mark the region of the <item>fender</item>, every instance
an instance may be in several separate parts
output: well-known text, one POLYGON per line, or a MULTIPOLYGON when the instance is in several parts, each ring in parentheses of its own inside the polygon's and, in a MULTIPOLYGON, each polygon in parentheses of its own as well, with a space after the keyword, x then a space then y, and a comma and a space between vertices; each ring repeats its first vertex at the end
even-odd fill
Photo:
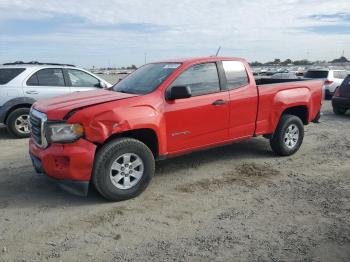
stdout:
POLYGON ((256 124, 257 126, 255 135, 260 135, 273 133, 275 130, 282 114, 286 109, 293 107, 301 106, 305 106, 310 113, 311 95, 310 91, 307 87, 301 86, 296 86, 295 88, 291 88, 282 90, 278 90, 277 92, 272 88, 267 89, 267 88, 261 90, 266 94, 261 94, 259 98, 259 106, 257 122, 256 124))
POLYGON ((306 87, 300 87, 302 88, 293 89, 289 89, 280 91, 275 95, 274 100, 274 113, 270 115, 270 122, 272 125, 273 130, 275 130, 281 117, 281 116, 286 109, 299 106, 305 106, 308 112, 310 109, 310 101, 311 97, 310 90, 306 87))
POLYGON ((90 107, 76 112, 66 121, 69 123, 76 123, 78 122, 83 124, 85 129, 85 138, 90 141, 96 144, 104 144, 111 136, 125 132, 142 129, 150 129, 154 131, 157 137, 159 154, 164 150, 161 141, 162 141, 160 128, 164 125, 161 115, 157 109, 148 104, 129 106, 122 106, 123 102, 119 100, 119 106, 112 106, 117 103, 110 103, 110 105, 106 105, 102 111, 98 110, 96 106, 90 107))
POLYGON ((10 111, 14 108, 19 106, 20 105, 25 105, 25 107, 33 105, 36 101, 35 99, 28 97, 18 97, 8 101, 1 107, 0 108, 0 123, 5 123, 8 115, 10 111))

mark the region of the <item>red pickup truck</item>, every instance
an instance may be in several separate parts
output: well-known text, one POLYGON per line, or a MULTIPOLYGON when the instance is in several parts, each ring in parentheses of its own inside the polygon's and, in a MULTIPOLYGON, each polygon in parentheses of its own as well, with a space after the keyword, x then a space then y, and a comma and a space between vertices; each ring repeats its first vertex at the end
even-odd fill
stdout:
POLYGON ((82 92, 38 102, 33 105, 30 114, 32 136, 29 143, 31 159, 36 170, 57 180, 63 188, 73 193, 86 195, 91 181, 101 195, 110 200, 122 200, 135 197, 145 189, 155 172, 155 160, 162 159, 210 147, 243 140, 262 135, 270 140, 271 148, 277 155, 288 156, 296 152, 302 144, 304 133, 304 126, 318 118, 323 98, 322 81, 314 80, 276 83, 276 79, 261 79, 256 82, 247 62, 243 59, 218 57, 175 60, 146 64, 108 90, 82 92))

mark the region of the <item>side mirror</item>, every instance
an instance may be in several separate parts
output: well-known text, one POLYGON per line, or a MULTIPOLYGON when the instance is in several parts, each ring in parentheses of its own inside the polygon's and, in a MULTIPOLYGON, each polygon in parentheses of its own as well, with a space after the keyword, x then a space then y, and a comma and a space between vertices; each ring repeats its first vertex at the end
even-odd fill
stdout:
POLYGON ((108 87, 106 83, 102 81, 100 81, 100 88, 105 89, 109 88, 108 87))
POLYGON ((168 90, 166 98, 168 100, 172 100, 179 99, 188 98, 192 96, 191 92, 191 88, 188 86, 173 86, 168 90))

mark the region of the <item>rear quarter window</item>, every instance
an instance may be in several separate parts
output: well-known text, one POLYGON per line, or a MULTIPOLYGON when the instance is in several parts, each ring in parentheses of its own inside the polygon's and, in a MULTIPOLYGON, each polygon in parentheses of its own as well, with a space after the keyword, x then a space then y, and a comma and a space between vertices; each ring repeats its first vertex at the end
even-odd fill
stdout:
POLYGON ((26 70, 23 68, 3 68, 1 69, 0 70, 0 85, 2 85, 6 84, 12 80, 24 71, 26 70))
POLYGON ((316 70, 314 71, 310 70, 306 72, 304 76, 306 78, 327 78, 328 76, 328 71, 321 71, 317 70, 316 72, 316 70))

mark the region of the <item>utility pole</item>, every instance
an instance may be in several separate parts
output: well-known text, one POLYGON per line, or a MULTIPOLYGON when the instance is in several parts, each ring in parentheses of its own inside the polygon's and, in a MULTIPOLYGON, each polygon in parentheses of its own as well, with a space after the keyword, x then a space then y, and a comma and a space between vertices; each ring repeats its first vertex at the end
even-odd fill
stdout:
POLYGON ((148 63, 147 62, 147 53, 144 53, 144 64, 148 63))

